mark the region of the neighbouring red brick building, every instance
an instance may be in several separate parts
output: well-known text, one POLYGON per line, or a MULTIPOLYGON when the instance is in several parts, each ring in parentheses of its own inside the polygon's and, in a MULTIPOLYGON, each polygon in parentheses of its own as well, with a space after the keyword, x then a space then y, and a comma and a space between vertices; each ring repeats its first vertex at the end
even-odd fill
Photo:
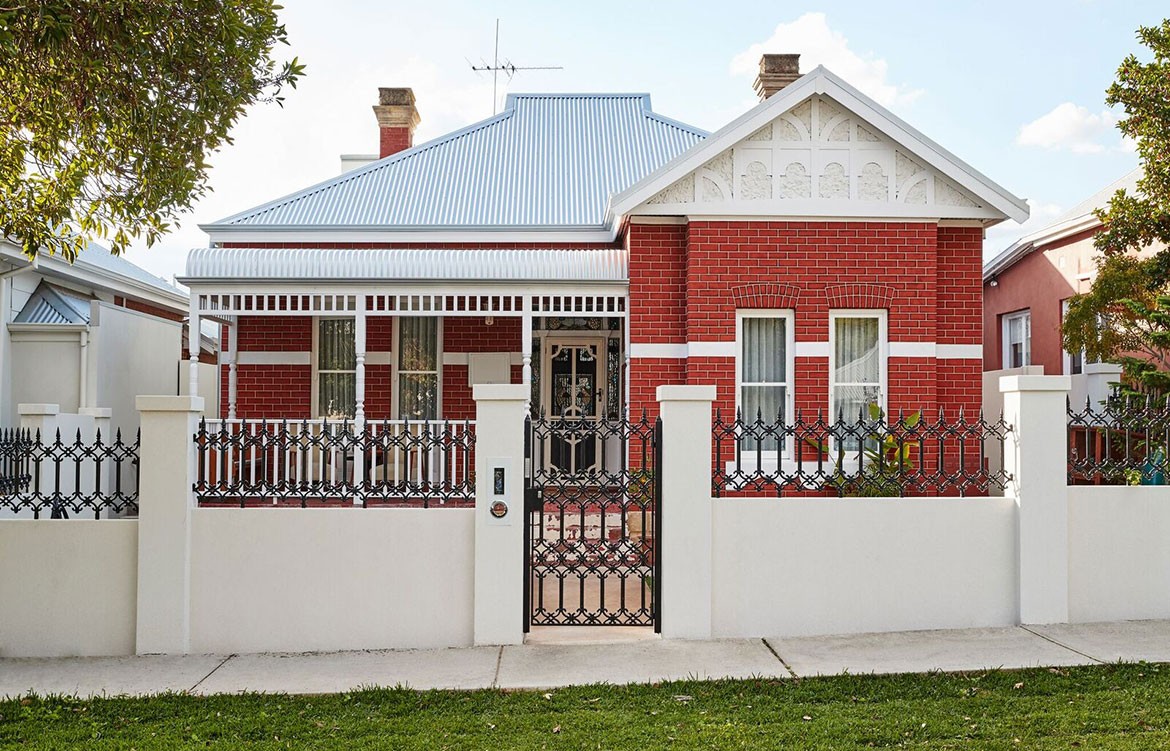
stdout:
POLYGON ((986 226, 1028 216, 1026 204, 822 67, 800 77, 794 55, 767 55, 761 62, 758 105, 712 135, 654 113, 647 95, 512 95, 501 114, 417 147, 410 140, 418 117, 411 91, 385 88, 376 111, 382 134, 380 159, 334 179, 206 226, 212 244, 191 253, 184 282, 192 288, 192 317, 217 319, 227 328, 221 366, 223 413, 234 418, 466 418, 474 415, 471 383, 531 383, 534 410, 604 418, 655 409, 655 386, 675 383, 716 384, 720 409, 789 415, 796 410, 842 412, 875 401, 890 411, 979 409, 982 365, 981 247, 986 226))

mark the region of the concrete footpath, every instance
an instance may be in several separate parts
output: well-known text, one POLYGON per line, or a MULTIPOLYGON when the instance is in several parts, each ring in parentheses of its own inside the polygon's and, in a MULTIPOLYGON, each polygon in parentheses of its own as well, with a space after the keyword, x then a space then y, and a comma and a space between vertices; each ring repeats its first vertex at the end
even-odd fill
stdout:
POLYGON ((170 691, 209 694, 249 691, 315 694, 378 686, 406 686, 417 689, 534 689, 598 683, 623 684, 666 680, 764 677, 787 678, 817 675, 949 671, 1130 662, 1170 662, 1170 621, 1136 621, 1095 624, 1037 626, 819 637, 705 641, 662 640, 641 630, 563 628, 536 632, 524 646, 329 653, 164 656, 102 658, 0 659, 0 697, 29 694, 146 695, 170 691))

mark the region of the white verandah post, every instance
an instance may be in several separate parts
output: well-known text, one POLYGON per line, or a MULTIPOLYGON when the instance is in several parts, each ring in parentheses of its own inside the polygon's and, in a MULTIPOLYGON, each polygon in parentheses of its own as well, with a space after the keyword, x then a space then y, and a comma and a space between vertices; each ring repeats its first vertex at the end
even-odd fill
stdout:
MULTIPOLYGON (((366 348, 366 311, 367 297, 360 294, 357 298, 357 309, 355 313, 355 396, 354 429, 355 439, 353 462, 353 480, 355 488, 360 488, 365 479, 364 462, 364 452, 361 445, 365 429, 365 370, 366 348)), ((362 505, 362 492, 358 489, 353 498, 354 505, 362 505)))
POLYGON ((198 396, 198 369, 201 344, 199 305, 199 293, 192 292, 190 299, 188 329, 189 371, 188 396, 198 396))
POLYGON ((230 318, 226 324, 228 328, 228 345, 229 351, 227 359, 228 369, 228 392, 227 396, 228 404, 227 418, 233 421, 236 417, 237 386, 238 344, 238 336, 239 316, 230 318))
POLYGON ((522 335, 521 349, 522 355, 522 384, 528 389, 527 393, 531 394, 532 367, 532 347, 533 327, 532 304, 531 295, 525 294, 523 298, 522 335))

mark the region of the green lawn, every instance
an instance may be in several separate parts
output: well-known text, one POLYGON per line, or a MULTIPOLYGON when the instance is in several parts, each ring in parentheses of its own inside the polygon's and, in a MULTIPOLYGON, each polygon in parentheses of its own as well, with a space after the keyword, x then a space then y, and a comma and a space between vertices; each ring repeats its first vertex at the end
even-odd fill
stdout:
POLYGON ((142 699, 79 700, 40 697, 0 703, 0 747, 44 749, 308 748, 331 749, 723 749, 961 748, 966 749, 1170 749, 1170 665, 1117 666, 879 677, 857 676, 781 681, 682 682, 628 687, 593 686, 544 692, 426 692, 380 689, 325 696, 244 695, 201 698, 176 694, 142 699))

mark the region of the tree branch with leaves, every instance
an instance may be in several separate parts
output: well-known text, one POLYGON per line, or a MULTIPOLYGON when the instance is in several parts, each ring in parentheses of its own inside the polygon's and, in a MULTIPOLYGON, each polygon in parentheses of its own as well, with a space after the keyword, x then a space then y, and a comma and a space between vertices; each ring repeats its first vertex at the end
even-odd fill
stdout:
POLYGON ((273 55, 276 46, 288 44, 286 29, 277 16, 282 7, 268 0, 180 0, 164 4, 151 0, 9 0, 0 5, 0 235, 18 243, 30 259, 40 253, 60 254, 72 261, 89 240, 103 241, 117 254, 141 237, 151 246, 208 191, 209 155, 231 142, 230 130, 250 105, 262 102, 281 103, 284 87, 294 87, 305 70, 296 58, 279 63, 273 55))
POLYGON ((1135 142, 1143 172, 1132 194, 1122 188, 1111 198, 1107 206, 1094 212, 1103 225, 1093 242, 1100 254, 1091 292, 1073 297, 1063 324, 1063 347, 1070 352, 1085 351, 1091 359, 1122 362, 1127 385, 1136 390, 1165 391, 1170 383, 1170 269, 1170 18, 1155 26, 1138 28, 1137 39, 1154 54, 1148 63, 1131 54, 1120 64, 1116 80, 1107 91, 1106 104, 1123 107, 1125 115, 1117 124, 1120 132, 1135 142))

